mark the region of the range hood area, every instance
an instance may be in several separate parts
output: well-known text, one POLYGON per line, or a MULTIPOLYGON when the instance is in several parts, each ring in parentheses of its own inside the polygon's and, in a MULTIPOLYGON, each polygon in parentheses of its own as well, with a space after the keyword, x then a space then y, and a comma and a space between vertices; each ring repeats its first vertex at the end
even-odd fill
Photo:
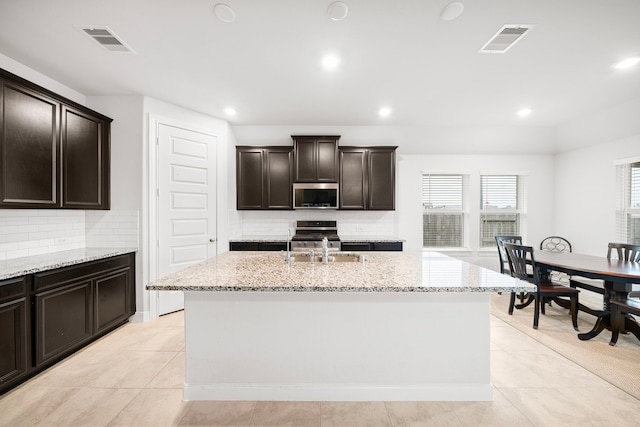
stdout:
POLYGON ((266 210, 321 209, 360 210, 395 210, 395 156, 396 146, 338 146, 339 136, 292 135, 293 146, 236 146, 236 210, 266 210))

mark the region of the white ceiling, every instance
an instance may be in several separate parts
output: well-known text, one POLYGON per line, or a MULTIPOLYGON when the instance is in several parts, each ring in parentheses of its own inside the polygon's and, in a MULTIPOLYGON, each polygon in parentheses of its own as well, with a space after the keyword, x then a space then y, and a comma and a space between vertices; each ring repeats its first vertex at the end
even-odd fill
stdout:
POLYGON ((0 52, 86 95, 145 95, 224 119, 224 107, 233 106, 239 113, 228 121, 237 125, 268 125, 353 126, 370 125, 421 126, 555 126, 577 117, 640 97, 640 67, 623 72, 612 69, 612 64, 626 57, 640 54, 640 0, 466 0, 463 15, 448 23, 438 18, 448 0, 343 0, 350 8, 346 20, 332 21, 326 13, 330 0, 0 0, 0 52), (506 54, 481 54, 476 51, 505 24, 535 24, 535 28, 506 54), (77 25, 106 25, 135 50, 136 54, 108 53, 73 26, 77 25), (213 6, 221 1, 233 7, 238 18, 232 24, 219 21, 213 13, 213 6), (343 59, 336 71, 328 73, 319 66, 322 55, 334 51, 343 59), (527 105, 534 111, 526 120, 516 116, 515 111, 527 105), (381 105, 393 108, 392 116, 382 119, 376 114, 381 105))

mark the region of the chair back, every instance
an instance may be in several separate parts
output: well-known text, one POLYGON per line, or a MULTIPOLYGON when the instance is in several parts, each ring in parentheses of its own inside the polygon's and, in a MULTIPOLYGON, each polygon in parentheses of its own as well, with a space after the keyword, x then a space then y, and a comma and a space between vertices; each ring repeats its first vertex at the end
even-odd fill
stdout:
POLYGON ((495 236, 496 243, 497 245, 500 264, 500 272, 503 274, 510 274, 510 270, 508 268, 508 260, 507 255, 503 246, 503 242, 504 243, 522 244, 522 236, 502 235, 504 236, 495 236))
POLYGON ((569 241, 563 237, 557 236, 549 236, 542 240, 540 244, 540 249, 543 250, 555 252, 572 252, 572 247, 569 241))
POLYGON ((529 264, 533 269, 534 283, 538 286, 538 276, 533 251, 533 247, 510 243, 503 243, 504 248, 507 255, 510 271, 512 276, 523 280, 531 282, 531 276, 527 273, 529 264))
POLYGON ((640 262, 640 245, 636 245, 619 243, 608 243, 607 259, 611 259, 612 253, 614 250, 619 260, 629 261, 634 262, 640 262))

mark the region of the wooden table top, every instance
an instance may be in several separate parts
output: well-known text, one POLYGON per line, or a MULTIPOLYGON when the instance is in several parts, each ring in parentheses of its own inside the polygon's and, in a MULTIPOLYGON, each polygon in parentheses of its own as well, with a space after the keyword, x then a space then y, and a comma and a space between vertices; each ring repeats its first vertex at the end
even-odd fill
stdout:
POLYGON ((572 274, 595 278, 600 278, 613 281, 623 281, 636 283, 640 283, 640 263, 632 262, 614 259, 610 260, 605 257, 601 257, 574 253, 537 250, 534 253, 535 261, 542 266, 554 267, 562 271, 572 274))

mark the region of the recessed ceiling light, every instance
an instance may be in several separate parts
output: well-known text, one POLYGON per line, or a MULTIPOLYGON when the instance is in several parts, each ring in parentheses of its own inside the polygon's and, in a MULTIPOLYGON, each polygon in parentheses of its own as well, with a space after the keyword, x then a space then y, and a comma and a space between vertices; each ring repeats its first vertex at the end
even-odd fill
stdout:
POLYGON ((343 2, 339 1, 335 1, 328 6, 327 11, 328 16, 333 20, 337 21, 346 18, 348 11, 348 6, 343 2))
POLYGON ((231 107, 228 107, 224 109, 224 113, 229 116, 234 116, 236 115, 236 111, 235 109, 231 107))
POLYGON ((622 60, 613 66, 617 69, 627 69, 632 67, 636 65, 640 62, 640 57, 632 57, 622 60))
POLYGON ((390 108, 386 107, 382 107, 378 112, 378 115, 381 117, 387 117, 391 114, 392 110, 390 108))
POLYGON ((220 21, 229 23, 235 21, 236 17, 235 11, 229 6, 223 3, 219 3, 214 6, 214 12, 216 16, 220 21))
POLYGON ((333 70, 337 68, 340 62, 340 58, 338 56, 331 54, 327 54, 329 55, 324 56, 322 60, 322 64, 325 69, 328 70, 333 70))
POLYGON ((443 8, 440 15, 440 19, 444 21, 450 21, 455 19, 459 17, 462 13, 464 9, 464 6, 462 2, 454 2, 449 4, 443 8))
POLYGON ((518 116, 523 117, 529 116, 532 112, 532 109, 528 108, 523 108, 519 110, 518 109, 517 114, 518 116))

